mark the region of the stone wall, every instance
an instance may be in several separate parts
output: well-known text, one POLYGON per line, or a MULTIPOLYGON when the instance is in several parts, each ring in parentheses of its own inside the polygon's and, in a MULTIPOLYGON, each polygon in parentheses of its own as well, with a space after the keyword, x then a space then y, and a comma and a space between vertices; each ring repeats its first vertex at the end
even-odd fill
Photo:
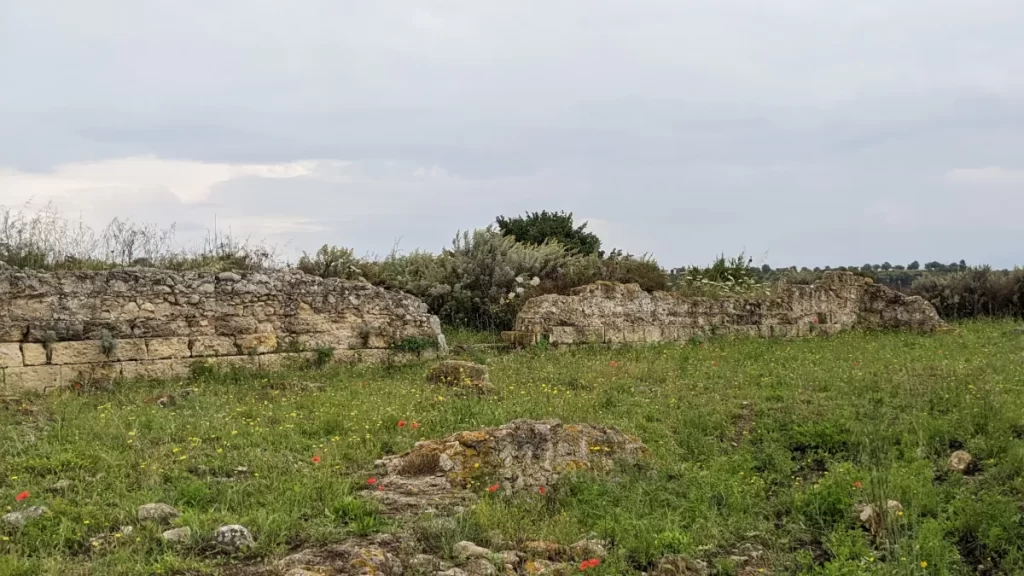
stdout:
POLYGON ((515 330, 502 334, 505 341, 525 346, 545 339, 556 345, 589 343, 608 344, 684 341, 698 335, 743 335, 763 337, 793 337, 830 334, 853 328, 902 329, 929 332, 943 325, 932 305, 921 298, 908 296, 850 273, 830 272, 814 285, 784 285, 772 296, 761 298, 687 298, 664 292, 646 293, 635 284, 598 283, 576 289, 569 296, 545 295, 528 300, 516 318, 515 330))
POLYGON ((307 356, 319 347, 333 346, 335 362, 376 362, 388 359, 407 360, 411 355, 394 350, 395 343, 433 344, 434 351, 447 352, 439 321, 418 298, 362 283, 322 279, 295 271, 242 274, 176 273, 154 269, 123 269, 111 271, 42 273, 0 266, 0 384, 19 389, 43 389, 117 377, 164 377, 184 374, 195 361, 263 367, 276 367, 289 358, 307 356))

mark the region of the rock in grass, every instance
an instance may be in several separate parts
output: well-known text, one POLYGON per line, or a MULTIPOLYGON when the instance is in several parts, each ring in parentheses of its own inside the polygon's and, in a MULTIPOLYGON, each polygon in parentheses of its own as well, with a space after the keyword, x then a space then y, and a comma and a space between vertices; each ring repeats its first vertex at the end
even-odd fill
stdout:
POLYGON ((162 523, 172 521, 180 516, 180 512, 172 506, 161 503, 150 503, 139 506, 138 513, 138 521, 143 522, 152 521, 162 523))
POLYGON ((176 529, 168 530, 162 533, 161 537, 164 541, 169 542, 179 543, 188 541, 191 537, 191 530, 188 526, 176 529))
POLYGON ((487 558, 492 552, 486 548, 481 547, 469 541, 463 541, 454 545, 453 552, 454 556, 465 559, 470 558, 487 558))
POLYGON ((47 509, 42 506, 33 506, 20 511, 11 512, 5 515, 0 519, 3 523, 16 528, 21 528, 29 521, 40 517, 47 513, 47 509))
POLYGON ((489 385, 488 370, 486 366, 464 361, 447 360, 441 362, 430 369, 427 375, 427 381, 433 383, 455 388, 485 388, 489 385))
POLYGON ((466 574, 466 576, 498 576, 499 572, 491 562, 484 558, 473 558, 462 567, 462 569, 466 574))
POLYGON ((56 494, 62 494, 68 492, 73 484, 68 480, 62 479, 47 488, 48 492, 56 494))
POLYGON ((239 551, 252 546, 255 544, 253 536, 244 526, 238 525, 226 525, 217 529, 214 536, 215 542, 219 545, 233 551, 239 551))
POLYGON ((967 452, 963 450, 957 450, 949 458, 947 466, 950 471, 965 474, 972 472, 974 469, 976 464, 972 456, 967 452))

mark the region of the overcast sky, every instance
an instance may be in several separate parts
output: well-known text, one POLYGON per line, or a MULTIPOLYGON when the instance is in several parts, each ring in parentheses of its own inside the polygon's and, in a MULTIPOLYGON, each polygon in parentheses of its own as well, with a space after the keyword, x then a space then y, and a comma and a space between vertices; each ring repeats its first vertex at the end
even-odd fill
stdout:
POLYGON ((954 260, 1003 266, 1024 265, 1024 3, 1019 0, 462 0, 88 0, 0 0, 0 206, 55 204, 70 215, 98 224, 116 216, 177 225, 182 238, 217 226, 296 250, 328 243, 346 245, 361 253, 386 253, 398 240, 401 248, 439 250, 460 230, 484 227, 498 216, 543 209, 572 211, 602 237, 606 247, 655 254, 666 267, 709 262, 718 252, 746 252, 775 266, 954 260))

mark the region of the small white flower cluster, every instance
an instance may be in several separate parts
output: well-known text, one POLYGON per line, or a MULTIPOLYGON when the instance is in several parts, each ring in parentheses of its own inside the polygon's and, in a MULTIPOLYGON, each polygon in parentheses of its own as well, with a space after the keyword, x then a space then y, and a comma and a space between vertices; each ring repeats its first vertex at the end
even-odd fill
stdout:
POLYGON ((526 284, 532 287, 536 287, 540 284, 540 280, 538 277, 534 276, 528 280, 526 276, 520 275, 515 278, 517 285, 514 290, 509 292, 505 300, 509 301, 514 299, 518 296, 524 294, 525 290, 526 290, 523 285, 526 284))

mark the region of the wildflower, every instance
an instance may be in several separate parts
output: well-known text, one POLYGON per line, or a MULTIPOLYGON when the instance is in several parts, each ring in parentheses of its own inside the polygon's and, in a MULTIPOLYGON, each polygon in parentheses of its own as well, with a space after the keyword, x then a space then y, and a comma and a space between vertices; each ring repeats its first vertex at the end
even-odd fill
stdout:
POLYGON ((537 286, 541 283, 539 277, 534 276, 530 281, 529 284, 532 286, 537 286))
POLYGON ((718 362, 717 361, 713 361, 712 364, 713 367, 717 367, 718 366, 718 362))
POLYGON ((404 428, 406 425, 406 421, 404 420, 400 420, 399 422, 398 420, 397 426, 400 428, 404 428))
POLYGON ((817 317, 813 317, 812 319, 812 323, 817 324, 819 323, 819 321, 817 317))
POLYGON ((381 485, 377 487, 378 492, 379 491, 384 491, 384 487, 385 486, 381 485))
POLYGON ((27 491, 23 491, 16 496, 15 499, 17 502, 21 502, 29 498, 31 494, 27 491))
POLYGON ((315 455, 311 458, 311 462, 315 464, 319 464, 321 462, 321 458, 319 455, 315 455))
POLYGON ((927 568, 928 564, 928 562, 926 561, 921 561, 920 564, 921 568, 927 568))
POLYGON ((586 570, 591 568, 595 568, 601 564, 601 560, 597 558, 592 558, 594 559, 584 560, 580 565, 580 570, 586 570))
POLYGON ((617 367, 618 366, 618 362, 613 360, 609 362, 609 366, 613 368, 617 367))
POLYGON ((411 427, 415 430, 419 428, 420 426, 420 424, 416 422, 412 422, 411 427))
POLYGON ((375 477, 371 477, 367 479, 367 484, 372 486, 376 484, 377 484, 377 480, 375 477))
POLYGON ((859 489, 861 489, 863 486, 862 482, 858 480, 853 483, 854 488, 859 489))
POLYGON ((496 492, 500 487, 500 484, 496 483, 488 487, 488 491, 494 493, 492 492, 496 492))
POLYGON ((539 492, 541 495, 545 495, 546 493, 546 487, 544 486, 540 486, 539 488, 539 492))

